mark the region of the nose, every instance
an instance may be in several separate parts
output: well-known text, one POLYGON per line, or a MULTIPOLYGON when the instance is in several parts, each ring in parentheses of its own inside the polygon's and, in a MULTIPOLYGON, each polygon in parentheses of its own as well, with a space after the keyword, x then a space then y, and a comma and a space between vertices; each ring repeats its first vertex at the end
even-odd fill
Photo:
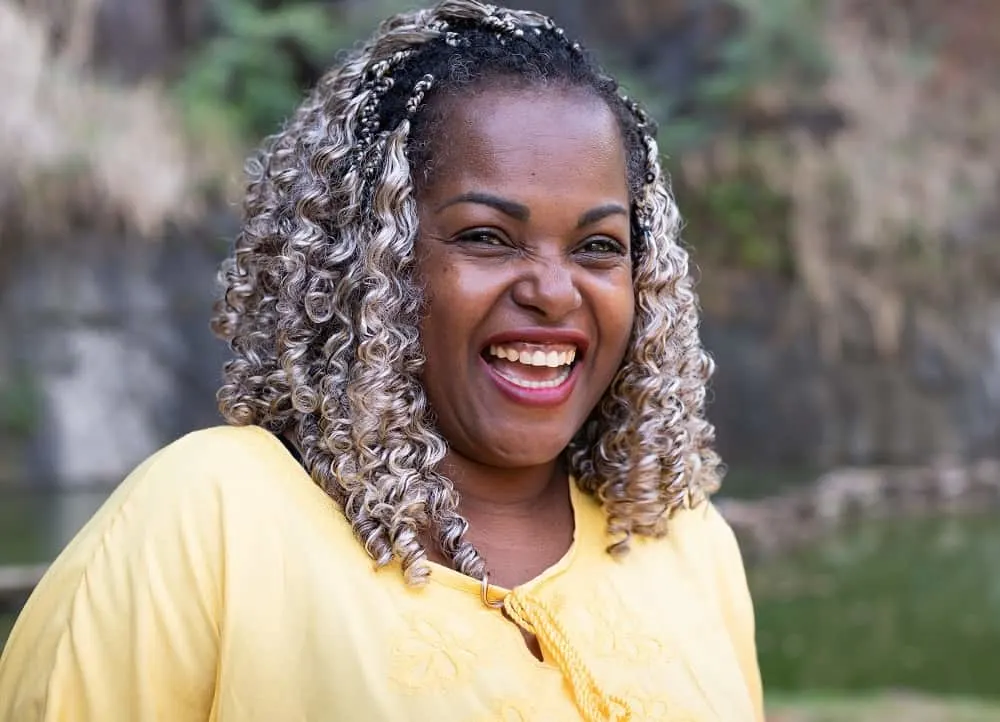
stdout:
POLYGON ((513 300, 520 306, 531 311, 546 320, 555 321, 561 320, 582 305, 582 297, 576 282, 573 271, 566 260, 549 258, 535 258, 530 260, 530 265, 514 285, 512 291, 513 300))

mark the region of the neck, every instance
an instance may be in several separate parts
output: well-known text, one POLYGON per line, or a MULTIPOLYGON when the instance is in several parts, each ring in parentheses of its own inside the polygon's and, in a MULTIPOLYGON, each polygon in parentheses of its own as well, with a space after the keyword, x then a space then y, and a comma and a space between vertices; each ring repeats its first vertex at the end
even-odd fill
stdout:
POLYGON ((549 504, 568 500, 567 472, 560 458, 538 466, 512 469, 486 466, 461 456, 452 451, 448 454, 441 467, 441 472, 453 482, 460 495, 462 512, 466 517, 495 516, 538 518, 549 504))
MULTIPOLYGON (((566 468, 561 459, 537 466, 514 469, 487 467, 450 452, 439 470, 451 479, 460 495, 460 512, 469 524, 467 538, 478 550, 488 565, 494 583, 510 588, 536 576, 563 556, 572 543, 574 531, 574 519, 566 468)), ((435 551, 431 556, 441 563, 449 563, 435 551)))

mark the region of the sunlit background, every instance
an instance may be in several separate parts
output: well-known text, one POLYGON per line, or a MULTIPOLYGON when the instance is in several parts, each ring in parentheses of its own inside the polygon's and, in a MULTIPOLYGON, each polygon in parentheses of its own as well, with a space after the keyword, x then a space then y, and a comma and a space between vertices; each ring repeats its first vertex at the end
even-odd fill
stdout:
MULTIPOLYGON (((743 542, 758 614, 758 643, 772 721, 903 720, 1000 720, 1000 5, 995 0, 526 0, 513 5, 544 11, 591 45, 655 115, 700 279, 705 341, 719 363, 710 410, 730 472, 718 502, 743 542)), ((38 568, 49 562, 137 461, 187 430, 218 423, 212 399, 224 350, 206 329, 217 262, 234 233, 242 158, 256 140, 276 129, 306 88, 344 50, 373 29, 376 19, 413 3, 361 0, 0 0, 0 645, 38 568)))

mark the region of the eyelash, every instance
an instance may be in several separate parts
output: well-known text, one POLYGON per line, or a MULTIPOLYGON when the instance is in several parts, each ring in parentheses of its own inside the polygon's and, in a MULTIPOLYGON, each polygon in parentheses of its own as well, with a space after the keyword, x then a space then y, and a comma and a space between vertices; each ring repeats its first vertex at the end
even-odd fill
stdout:
POLYGON ((615 240, 607 237, 589 238, 584 244, 585 248, 594 244, 603 244, 606 248, 600 251, 591 251, 592 253, 605 254, 626 255, 626 251, 623 245, 615 240))
POLYGON ((495 232, 487 229, 477 229, 462 233, 457 237, 457 241, 474 243, 486 245, 494 247, 510 245, 508 241, 495 232), (483 239, 487 240, 483 244, 483 239))
MULTIPOLYGON (((477 229, 460 234, 457 238, 458 241, 486 245, 494 248, 514 245, 499 234, 487 229, 477 229)), ((605 247, 601 250, 585 250, 584 252, 593 255, 604 255, 611 254, 624 256, 628 254, 625 248, 620 242, 608 237, 598 237, 587 239, 582 245, 582 250, 595 244, 601 244, 605 247)))

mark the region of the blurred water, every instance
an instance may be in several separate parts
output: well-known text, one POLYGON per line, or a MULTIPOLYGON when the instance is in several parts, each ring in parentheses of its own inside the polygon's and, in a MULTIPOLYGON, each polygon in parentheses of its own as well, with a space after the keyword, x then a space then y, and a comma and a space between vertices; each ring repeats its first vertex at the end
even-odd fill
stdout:
POLYGON ((1000 698, 1000 515, 994 510, 973 516, 869 521, 843 528, 815 545, 759 564, 748 571, 757 611, 759 656, 766 684, 770 690, 821 691, 907 689, 951 695, 1000 698))

